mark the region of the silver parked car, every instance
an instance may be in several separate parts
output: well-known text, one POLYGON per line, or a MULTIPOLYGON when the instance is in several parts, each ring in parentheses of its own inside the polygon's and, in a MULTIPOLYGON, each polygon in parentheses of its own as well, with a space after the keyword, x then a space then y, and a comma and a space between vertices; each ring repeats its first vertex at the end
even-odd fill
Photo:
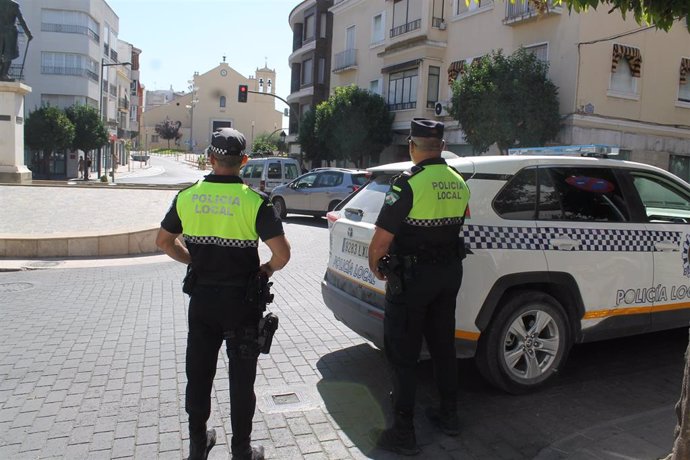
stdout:
POLYGON ((339 168, 318 168, 298 177, 288 184, 275 187, 271 194, 271 200, 277 213, 283 219, 287 213, 308 214, 316 217, 323 216, 328 212, 333 210, 338 203, 367 182, 368 171, 339 168))

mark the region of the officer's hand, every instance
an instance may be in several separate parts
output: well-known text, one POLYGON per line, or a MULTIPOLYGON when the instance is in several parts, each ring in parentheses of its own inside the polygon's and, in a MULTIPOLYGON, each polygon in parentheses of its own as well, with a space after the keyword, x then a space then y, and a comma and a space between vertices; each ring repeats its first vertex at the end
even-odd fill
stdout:
POLYGON ((274 272, 271 268, 269 264, 270 263, 265 263, 260 266, 259 270, 265 273, 270 278, 274 272))
POLYGON ((387 280, 386 276, 384 275, 379 271, 375 269, 372 269, 372 271, 375 277, 380 280, 385 281, 387 280))

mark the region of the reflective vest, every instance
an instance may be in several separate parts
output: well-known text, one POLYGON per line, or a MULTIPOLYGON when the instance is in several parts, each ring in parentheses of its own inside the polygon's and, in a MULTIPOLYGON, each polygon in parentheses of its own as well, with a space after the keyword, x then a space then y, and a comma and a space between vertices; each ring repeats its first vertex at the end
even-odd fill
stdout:
POLYGON ((457 171, 445 164, 432 164, 424 166, 422 170, 409 177, 408 182, 413 194, 413 202, 412 207, 405 221, 408 225, 427 227, 432 227, 456 224, 462 224, 466 209, 470 196, 470 191, 462 177, 457 171))
POLYGON ((220 183, 201 181, 196 184, 180 192, 177 197, 176 208, 182 224, 184 241, 199 244, 213 244, 218 246, 244 248, 249 247, 258 247, 259 236, 256 230, 256 221, 259 209, 263 202, 263 197, 244 184, 238 183, 220 183))

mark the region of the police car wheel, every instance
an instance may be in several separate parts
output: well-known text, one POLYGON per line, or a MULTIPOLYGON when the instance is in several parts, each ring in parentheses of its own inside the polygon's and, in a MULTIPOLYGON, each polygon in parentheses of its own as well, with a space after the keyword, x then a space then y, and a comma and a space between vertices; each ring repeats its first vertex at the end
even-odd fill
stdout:
POLYGON ((283 199, 279 197, 275 197, 272 202, 275 210, 278 216, 283 220, 286 216, 287 212, 284 200, 283 199))
POLYGON ((567 317, 560 303, 550 295, 536 291, 521 291, 517 293, 511 293, 508 301, 500 307, 487 330, 481 335, 477 353, 477 364, 482 375, 493 385, 509 393, 518 394, 533 390, 541 386, 554 376, 564 364, 570 347, 571 340, 567 317))

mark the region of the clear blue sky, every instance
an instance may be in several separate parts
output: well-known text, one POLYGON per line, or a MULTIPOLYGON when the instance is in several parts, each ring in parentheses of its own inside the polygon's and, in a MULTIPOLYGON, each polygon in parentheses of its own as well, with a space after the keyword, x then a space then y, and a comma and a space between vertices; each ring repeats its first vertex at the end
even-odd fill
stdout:
MULTIPOLYGON (((188 83, 195 71, 203 73, 217 66, 221 61, 224 54, 230 66, 244 76, 254 75, 256 69, 265 65, 276 70, 276 94, 286 99, 290 91, 290 73, 288 58, 292 51, 292 34, 288 21, 289 14, 301 0, 106 0, 119 18, 119 38, 142 50, 140 61, 141 80, 147 90, 168 89, 172 86, 175 91, 187 91, 188 83)), ((276 108, 282 111, 285 105, 278 100, 276 108)))

